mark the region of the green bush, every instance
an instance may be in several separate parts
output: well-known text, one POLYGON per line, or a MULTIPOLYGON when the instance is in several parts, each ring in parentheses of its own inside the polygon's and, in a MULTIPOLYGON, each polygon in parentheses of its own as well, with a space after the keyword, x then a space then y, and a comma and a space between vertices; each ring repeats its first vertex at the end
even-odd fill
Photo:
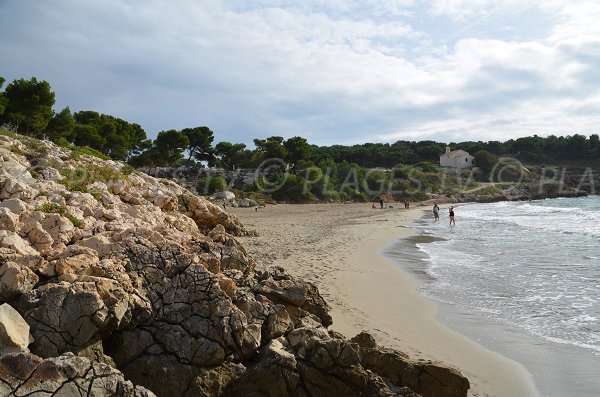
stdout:
POLYGON ((435 173, 439 171, 437 165, 433 164, 434 163, 423 161, 425 162, 420 162, 416 164, 415 165, 416 168, 420 168, 423 172, 435 173))
POLYGON ((45 203, 35 208, 35 211, 38 211, 46 213, 56 213, 62 216, 65 214, 66 208, 59 205, 55 203, 45 203))
POLYGON ((109 160, 110 158, 99 151, 88 146, 82 146, 84 147, 76 146, 72 146, 71 149, 74 153, 80 154, 87 155, 99 158, 103 160, 109 160))
POLYGON ((203 194, 205 195, 214 193, 218 191, 227 190, 228 185, 224 178, 220 176, 213 177, 204 177, 197 180, 196 186, 196 190, 199 194, 203 194))
POLYGON ((54 213, 67 218, 75 227, 80 228, 82 227, 82 222, 73 215, 66 212, 66 208, 55 203, 45 203, 35 208, 35 211, 38 211, 46 213, 54 213))
POLYGON ((121 172, 116 171, 110 167, 103 165, 87 164, 84 166, 78 167, 72 170, 62 168, 58 170, 64 178, 59 182, 64 185, 68 190, 88 193, 87 186, 95 182, 101 182, 105 183, 117 180, 126 179, 126 175, 121 172))

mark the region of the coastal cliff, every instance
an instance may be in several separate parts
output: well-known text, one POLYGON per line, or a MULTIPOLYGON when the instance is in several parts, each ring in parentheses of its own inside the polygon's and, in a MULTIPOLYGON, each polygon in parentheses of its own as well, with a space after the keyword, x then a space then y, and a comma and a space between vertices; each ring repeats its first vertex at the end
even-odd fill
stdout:
POLYGON ((116 396, 466 396, 470 382, 457 370, 435 362, 411 359, 402 353, 378 347, 368 333, 349 340, 328 329, 332 322, 326 302, 313 284, 291 276, 281 267, 266 268, 252 259, 236 238, 255 234, 221 208, 168 180, 154 178, 134 171, 123 164, 69 151, 48 142, 0 135, 0 395, 116 396))

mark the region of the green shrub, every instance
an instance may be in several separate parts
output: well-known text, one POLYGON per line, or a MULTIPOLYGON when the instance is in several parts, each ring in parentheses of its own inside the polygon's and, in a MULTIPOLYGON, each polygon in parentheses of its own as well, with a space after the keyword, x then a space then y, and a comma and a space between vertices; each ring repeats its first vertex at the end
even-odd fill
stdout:
POLYGON ((45 203, 35 208, 35 211, 38 211, 46 213, 54 213, 58 214, 62 216, 65 214, 66 208, 59 205, 55 203, 45 203))
POLYGON ((59 182, 64 185, 68 190, 88 193, 87 186, 95 182, 101 182, 105 183, 116 180, 125 179, 126 177, 122 172, 116 171, 111 167, 103 165, 87 164, 87 165, 71 170, 62 168, 58 170, 64 178, 59 182))
POLYGON ((25 154, 25 152, 24 152, 20 149, 15 146, 11 146, 10 149, 11 152, 16 154, 19 155, 24 156, 25 154))
POLYGON ((228 187, 228 185, 224 178, 220 176, 213 177, 204 177, 197 180, 196 189, 199 194, 203 194, 205 195, 214 193, 218 191, 226 190, 228 187))
POLYGON ((109 160, 110 158, 99 151, 88 146, 78 147, 80 146, 72 146, 71 148, 72 152, 78 154, 87 155, 99 158, 103 160, 109 160))
POLYGON ((46 213, 54 213, 67 218, 75 227, 80 228, 82 227, 82 222, 73 215, 66 212, 67 210, 66 208, 55 203, 45 203, 35 208, 35 211, 38 211, 46 213))
POLYGON ((73 225, 74 226, 78 228, 82 228, 82 222, 71 214, 66 214, 65 216, 73 225))
POLYGON ((438 172, 438 166, 430 162, 424 161, 425 162, 420 162, 416 164, 415 165, 416 168, 420 168, 423 172, 435 173, 438 172))

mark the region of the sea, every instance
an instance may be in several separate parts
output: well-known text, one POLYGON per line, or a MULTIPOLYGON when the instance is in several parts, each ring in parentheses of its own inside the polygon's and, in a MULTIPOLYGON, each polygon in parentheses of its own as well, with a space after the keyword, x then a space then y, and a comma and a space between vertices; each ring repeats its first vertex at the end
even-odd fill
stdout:
POLYGON ((391 248, 387 254, 417 278, 419 293, 438 304, 440 321, 481 344, 521 363, 532 375, 540 396, 557 397, 600 397, 600 196, 522 202, 504 202, 466 205, 455 208, 456 226, 449 226, 447 206, 443 206, 439 222, 434 222, 431 210, 417 223, 420 235, 391 248), (404 260, 408 254, 413 260, 404 260))

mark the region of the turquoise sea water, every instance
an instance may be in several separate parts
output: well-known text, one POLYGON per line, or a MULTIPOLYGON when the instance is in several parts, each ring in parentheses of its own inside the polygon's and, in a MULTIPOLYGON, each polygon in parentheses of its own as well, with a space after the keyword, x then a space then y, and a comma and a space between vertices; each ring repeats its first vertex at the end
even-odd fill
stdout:
POLYGON ((464 205, 456 209, 456 226, 449 227, 446 207, 442 209, 440 222, 434 223, 430 216, 424 217, 419 226, 423 235, 435 241, 417 244, 418 251, 415 255, 421 264, 418 269, 408 269, 419 273, 419 292, 440 304, 442 320, 457 330, 522 363, 531 372, 542 395, 547 396, 600 396, 600 197, 464 205))

